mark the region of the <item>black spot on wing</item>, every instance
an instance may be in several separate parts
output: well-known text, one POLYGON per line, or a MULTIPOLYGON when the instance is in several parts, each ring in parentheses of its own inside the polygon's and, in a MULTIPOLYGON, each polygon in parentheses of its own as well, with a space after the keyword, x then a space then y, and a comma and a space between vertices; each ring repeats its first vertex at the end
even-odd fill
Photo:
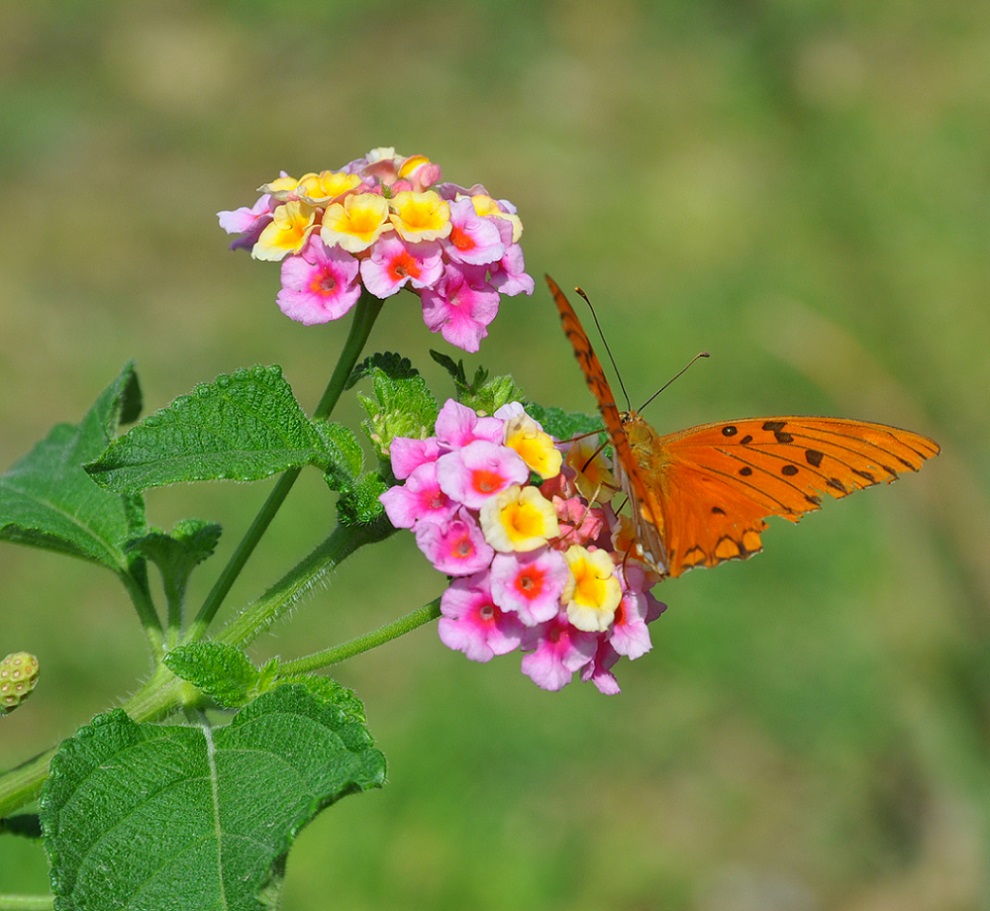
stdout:
POLYGON ((793 464, 789 463, 784 465, 781 469, 781 473, 786 476, 791 477, 797 474, 799 470, 797 466, 793 464))
POLYGON ((807 449, 805 452, 805 460, 811 465, 816 468, 820 467, 822 461, 824 457, 824 453, 819 450, 811 449, 807 449))

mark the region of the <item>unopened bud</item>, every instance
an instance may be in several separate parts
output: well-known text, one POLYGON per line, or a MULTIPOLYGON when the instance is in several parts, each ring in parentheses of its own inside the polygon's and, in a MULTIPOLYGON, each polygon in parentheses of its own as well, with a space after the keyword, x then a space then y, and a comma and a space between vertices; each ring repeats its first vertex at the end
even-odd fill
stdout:
POLYGON ((39 667, 38 659, 34 655, 24 652, 8 654, 0 663, 0 715, 8 714, 20 706, 33 690, 38 679, 39 667))

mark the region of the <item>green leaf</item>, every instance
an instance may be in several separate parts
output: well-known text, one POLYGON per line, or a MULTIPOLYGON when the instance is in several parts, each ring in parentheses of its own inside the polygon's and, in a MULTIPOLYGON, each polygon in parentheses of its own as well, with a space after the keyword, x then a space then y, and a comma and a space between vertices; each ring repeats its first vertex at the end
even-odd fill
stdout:
POLYGON ((51 763, 51 773, 41 797, 41 816, 57 911, 108 911, 122 908, 177 911, 258 911, 277 907, 287 852, 302 827, 320 811, 345 795, 383 785, 386 765, 366 729, 349 710, 349 702, 324 699, 302 686, 282 686, 256 699, 223 728, 136 724, 121 709, 102 715, 63 744, 51 763))
POLYGON ((337 505, 339 519, 342 525, 349 526, 370 524, 384 514, 384 507, 378 498, 390 487, 378 472, 368 472, 363 475, 352 487, 341 495, 337 505))
POLYGON ((372 379, 373 398, 361 395, 357 396, 369 417, 362 425, 381 458, 385 459, 392 439, 397 436, 423 438, 432 434, 439 409, 423 378, 408 360, 393 353, 373 354, 356 368, 349 380, 349 386, 366 376, 372 379))
POLYGON ((476 369, 474 377, 471 381, 467 380, 463 360, 455 361, 447 355, 431 350, 430 354, 434 361, 447 370, 454 382, 457 401, 482 415, 491 415, 502 406, 510 402, 523 400, 523 392, 508 375, 489 378, 489 372, 480 366, 476 369))
POLYGON ((321 428, 329 457, 329 466, 326 472, 326 480, 331 489, 337 491, 346 491, 353 487, 359 477, 364 465, 364 455, 356 435, 348 428, 338 423, 326 423, 321 428))
POLYGON ((315 464, 325 469, 328 457, 322 436, 297 403, 278 366, 256 367, 217 377, 213 383, 200 385, 190 395, 182 396, 114 441, 99 458, 85 467, 103 487, 119 491, 136 491, 172 483, 225 479, 244 481, 258 480, 292 467, 315 464))
POLYGON ((93 482, 81 466, 104 450, 122 420, 134 418, 140 409, 140 391, 133 365, 129 363, 100 396, 78 425, 60 424, 0 478, 0 539, 50 550, 82 558, 122 573, 129 570, 129 559, 124 550, 124 541, 144 531, 143 501, 139 498, 106 491, 93 482))
POLYGON ((170 535, 157 530, 128 542, 127 549, 141 554, 157 566, 163 577, 165 592, 170 603, 182 603, 190 574, 196 566, 212 555, 221 534, 221 525, 196 519, 188 519, 177 522, 170 535))
POLYGON ((165 655, 164 663, 176 675, 193 684, 223 708, 238 708, 244 705, 255 692, 260 677, 259 672, 243 651, 231 645, 208 641, 202 641, 176 647, 165 655))
POLYGON ((555 406, 546 407, 530 402, 525 405, 525 411, 532 417, 540 423, 545 431, 560 440, 568 440, 576 436, 599 433, 603 434, 602 422, 600 417, 581 413, 567 412, 555 406))

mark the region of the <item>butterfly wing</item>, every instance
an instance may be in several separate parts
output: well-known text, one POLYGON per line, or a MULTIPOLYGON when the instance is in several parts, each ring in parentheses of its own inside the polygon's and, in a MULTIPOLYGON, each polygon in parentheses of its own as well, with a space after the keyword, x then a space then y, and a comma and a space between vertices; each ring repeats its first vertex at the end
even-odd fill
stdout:
POLYGON ((899 471, 918 471, 925 460, 939 453, 939 444, 919 434, 880 424, 835 418, 785 416, 712 423, 661 436, 637 415, 631 415, 624 429, 640 478, 647 479, 641 517, 658 528, 665 550, 670 575, 676 576, 695 566, 714 566, 723 561, 748 557, 762 548, 760 534, 766 526, 764 519, 774 514, 795 522, 805 513, 820 508, 823 493, 839 499, 856 490, 897 479, 899 471))
POLYGON ((820 508, 822 493, 839 499, 858 489, 897 479, 899 470, 919 471, 922 463, 939 452, 939 444, 921 435, 885 425, 846 419, 787 416, 712 423, 661 436, 637 414, 620 412, 599 361, 571 305, 555 282, 547 276, 565 331, 596 401, 615 452, 614 467, 631 505, 632 518, 642 557, 659 572, 677 576, 694 566, 713 566, 727 560, 745 558, 763 549, 760 535, 772 514, 796 522, 804 513, 820 508))
POLYGON ((645 521, 639 518, 647 513, 650 494, 646 480, 642 473, 626 432, 623 415, 616 406, 613 394, 601 364, 573 308, 557 284, 549 275, 545 277, 558 309, 565 334, 571 343, 589 389, 595 398, 614 451, 614 464, 617 476, 630 500, 638 545, 644 560, 661 574, 666 573, 667 560, 661 535, 662 523, 645 521))

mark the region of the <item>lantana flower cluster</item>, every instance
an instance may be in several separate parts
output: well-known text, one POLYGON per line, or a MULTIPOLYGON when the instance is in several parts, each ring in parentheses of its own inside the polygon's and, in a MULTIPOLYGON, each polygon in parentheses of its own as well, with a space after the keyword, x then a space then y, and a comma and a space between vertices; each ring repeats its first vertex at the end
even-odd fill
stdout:
POLYGON ((389 449, 394 476, 405 481, 380 496, 392 525, 412 530, 421 551, 439 571, 452 578, 440 604, 439 636, 446 645, 481 663, 518 649, 523 653, 522 671, 545 690, 560 690, 577 673, 607 695, 620 691, 611 669, 621 656, 635 659, 652 648, 647 625, 666 609, 648 591, 659 579, 636 559, 626 524, 606 502, 613 480, 603 457, 583 441, 556 442, 518 403, 507 404, 487 418, 450 399, 437 417, 434 436, 425 439, 393 438, 389 449))
POLYGON ((533 294, 534 282, 525 269, 520 243, 522 224, 511 202, 493 198, 480 183, 467 188, 441 180, 441 168, 421 155, 402 157, 391 148, 378 148, 336 170, 308 173, 297 179, 285 173, 259 188, 263 195, 251 206, 218 213, 220 226, 235 237, 230 249, 249 249, 254 259, 281 262, 281 287, 276 303, 287 316, 310 326, 343 317, 356 303, 363 288, 382 300, 407 287, 420 297, 425 324, 455 346, 475 353, 498 311, 501 295, 533 294))

